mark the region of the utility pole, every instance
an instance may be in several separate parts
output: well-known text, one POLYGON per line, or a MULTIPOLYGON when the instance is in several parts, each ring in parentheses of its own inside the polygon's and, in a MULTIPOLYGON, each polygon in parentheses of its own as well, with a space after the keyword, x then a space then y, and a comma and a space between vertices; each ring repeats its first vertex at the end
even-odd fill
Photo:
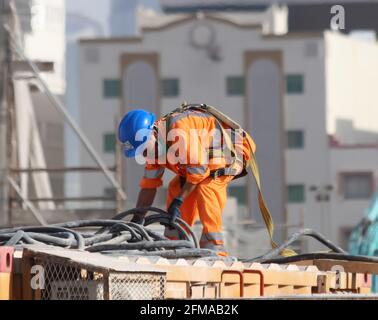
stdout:
POLYGON ((10 8, 7 0, 0 0, 0 226, 7 226, 9 223, 9 204, 8 200, 9 186, 7 179, 9 173, 8 170, 9 151, 8 136, 8 110, 9 80, 11 59, 11 55, 8 31, 4 27, 10 20, 10 8))

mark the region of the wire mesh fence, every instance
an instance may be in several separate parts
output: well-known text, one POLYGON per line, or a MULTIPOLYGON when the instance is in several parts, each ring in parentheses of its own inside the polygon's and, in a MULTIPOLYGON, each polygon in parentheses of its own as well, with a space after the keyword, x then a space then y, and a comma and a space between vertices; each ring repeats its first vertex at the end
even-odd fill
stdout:
POLYGON ((109 274, 109 292, 111 300, 159 300, 164 299, 165 295, 166 278, 165 276, 150 274, 109 274))
POLYGON ((165 298, 166 278, 164 274, 143 272, 100 272, 83 268, 77 265, 73 265, 37 259, 34 262, 43 268, 43 284, 39 290, 40 292, 39 296, 41 300, 159 300, 165 298))

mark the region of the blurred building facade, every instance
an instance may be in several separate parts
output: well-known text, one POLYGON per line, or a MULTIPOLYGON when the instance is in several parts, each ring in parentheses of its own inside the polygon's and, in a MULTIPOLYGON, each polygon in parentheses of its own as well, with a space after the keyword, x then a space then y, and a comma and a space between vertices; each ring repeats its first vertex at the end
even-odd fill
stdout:
MULTIPOLYGON (((54 63, 54 71, 43 75, 44 79, 48 82, 50 87, 53 92, 59 95, 63 95, 65 91, 65 7, 64 0, 51 1, 45 0, 30 0, 28 3, 30 7, 30 15, 25 13, 21 14, 25 22, 25 16, 30 18, 30 29, 26 28, 24 35, 24 49, 27 56, 31 59, 43 61, 49 61, 54 63)), ((25 8, 21 10, 27 10, 25 8)))
MULTIPOLYGON (((62 100, 64 99, 65 85, 65 0, 59 0, 54 1, 44 0, 32 0, 24 1, 16 0, 15 2, 17 13, 21 26, 23 38, 23 47, 25 55, 30 59, 37 62, 45 62, 52 63, 53 69, 47 72, 42 72, 43 79, 47 82, 52 93, 62 100)), ((30 95, 38 125, 40 138, 47 166, 50 168, 62 168, 64 165, 64 135, 63 120, 51 104, 36 82, 30 81, 30 95)), ((61 197, 64 195, 64 178, 62 174, 55 174, 50 176, 51 185, 54 196, 61 197)))
MULTIPOLYGON (((66 20, 67 20, 66 31, 66 82, 65 105, 68 111, 74 118, 78 120, 80 116, 79 98, 80 86, 79 80, 78 41, 81 37, 103 37, 105 34, 105 28, 101 23, 92 18, 80 13, 75 13, 69 12, 67 7, 66 20)), ((67 167, 77 167, 81 165, 86 165, 80 161, 79 153, 76 151, 83 147, 81 142, 67 122, 64 127, 64 134, 65 140, 64 144, 66 152, 64 162, 67 167)), ((65 174, 65 196, 74 198, 80 196, 80 173, 71 172, 65 174)), ((81 207, 81 203, 76 202, 74 203, 65 203, 70 208, 81 207)), ((96 60, 96 53, 93 53, 91 58, 96 60)))
MULTIPOLYGON (((284 12, 280 11, 270 19, 258 20, 267 13, 241 14, 172 15, 140 17, 141 33, 135 37, 86 39, 80 42, 80 112, 82 116, 91 114, 91 121, 82 120, 81 124, 110 166, 115 162, 115 129, 120 117, 128 110, 141 106, 162 115, 172 110, 184 101, 206 103, 219 107, 250 131, 257 144, 257 155, 261 168, 263 188, 277 225, 293 225, 288 231, 304 226, 320 231, 334 241, 342 242, 348 230, 360 220, 364 208, 368 205, 378 174, 374 165, 377 161, 376 130, 372 120, 377 118, 377 109, 372 107, 378 100, 374 85, 378 80, 373 70, 378 62, 377 44, 362 42, 334 32, 284 33, 285 25, 277 22, 284 12), (357 130, 341 130, 342 121, 352 121, 357 130), (356 154, 364 155, 366 161, 356 161, 356 154), (90 59, 92 52, 96 52, 96 60, 90 59), (343 47, 349 54, 338 52, 343 47), (365 188, 364 192, 354 194, 361 188, 365 188), (371 139, 366 145, 366 135, 371 139)), ((230 186, 229 193, 238 199, 240 211, 246 207, 244 217, 260 221, 253 189, 246 187, 247 179, 240 179, 230 186)), ((123 165, 123 182, 131 201, 135 201, 139 182, 143 169, 125 161, 123 165)), ((108 185, 86 178, 80 182, 85 186, 81 195, 87 195, 110 192, 108 185)), ((88 156, 78 150, 82 164, 88 162, 88 156)), ((286 236, 281 231, 280 238, 286 236)))

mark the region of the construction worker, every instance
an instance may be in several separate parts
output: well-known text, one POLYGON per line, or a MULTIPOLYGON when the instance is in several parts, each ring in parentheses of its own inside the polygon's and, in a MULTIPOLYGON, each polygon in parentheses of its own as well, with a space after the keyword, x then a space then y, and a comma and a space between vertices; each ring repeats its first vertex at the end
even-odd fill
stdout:
MULTIPOLYGON (((176 175, 169 184, 167 195, 167 210, 171 217, 171 223, 179 216, 192 227, 199 217, 203 227, 199 246, 217 251, 218 255, 227 256, 222 235, 222 219, 221 215, 227 199, 227 185, 235 178, 246 174, 245 165, 251 154, 255 152, 255 144, 249 135, 243 131, 241 134, 233 131, 229 134, 235 144, 235 137, 239 137, 239 148, 234 148, 233 152, 227 154, 223 137, 230 128, 221 120, 204 110, 205 105, 184 105, 157 121, 155 114, 142 110, 134 110, 127 113, 119 125, 119 139, 124 147, 125 157, 145 160, 145 172, 140 182, 140 189, 136 208, 150 207, 154 200, 158 187, 162 186, 162 178, 165 168, 173 171, 176 175), (184 143, 178 143, 178 136, 184 137, 184 143), (143 134, 138 136, 138 131, 143 134), (239 154, 237 158, 235 152, 239 154)), ((178 235, 176 230, 166 227, 165 234, 169 239, 177 239, 178 235)), ((145 213, 134 215, 132 221, 143 225, 145 213)))

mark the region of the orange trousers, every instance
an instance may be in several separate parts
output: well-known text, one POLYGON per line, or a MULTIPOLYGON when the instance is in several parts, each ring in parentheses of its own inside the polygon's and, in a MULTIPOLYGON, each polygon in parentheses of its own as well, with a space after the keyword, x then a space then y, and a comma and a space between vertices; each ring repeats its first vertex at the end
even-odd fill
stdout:
MULTIPOLYGON (((180 209, 181 213, 181 218, 192 227, 199 217, 203 227, 200 243, 201 248, 206 248, 214 250, 220 255, 224 256, 228 255, 224 247, 224 243, 222 235, 222 214, 227 198, 227 185, 234 178, 231 176, 224 176, 216 178, 208 178, 198 184, 194 191, 185 199, 180 209)), ((167 197, 167 208, 178 195, 181 189, 180 176, 176 175, 172 180, 169 185, 167 197)), ((178 236, 171 233, 166 228, 166 235, 171 238, 175 238, 178 236)))

